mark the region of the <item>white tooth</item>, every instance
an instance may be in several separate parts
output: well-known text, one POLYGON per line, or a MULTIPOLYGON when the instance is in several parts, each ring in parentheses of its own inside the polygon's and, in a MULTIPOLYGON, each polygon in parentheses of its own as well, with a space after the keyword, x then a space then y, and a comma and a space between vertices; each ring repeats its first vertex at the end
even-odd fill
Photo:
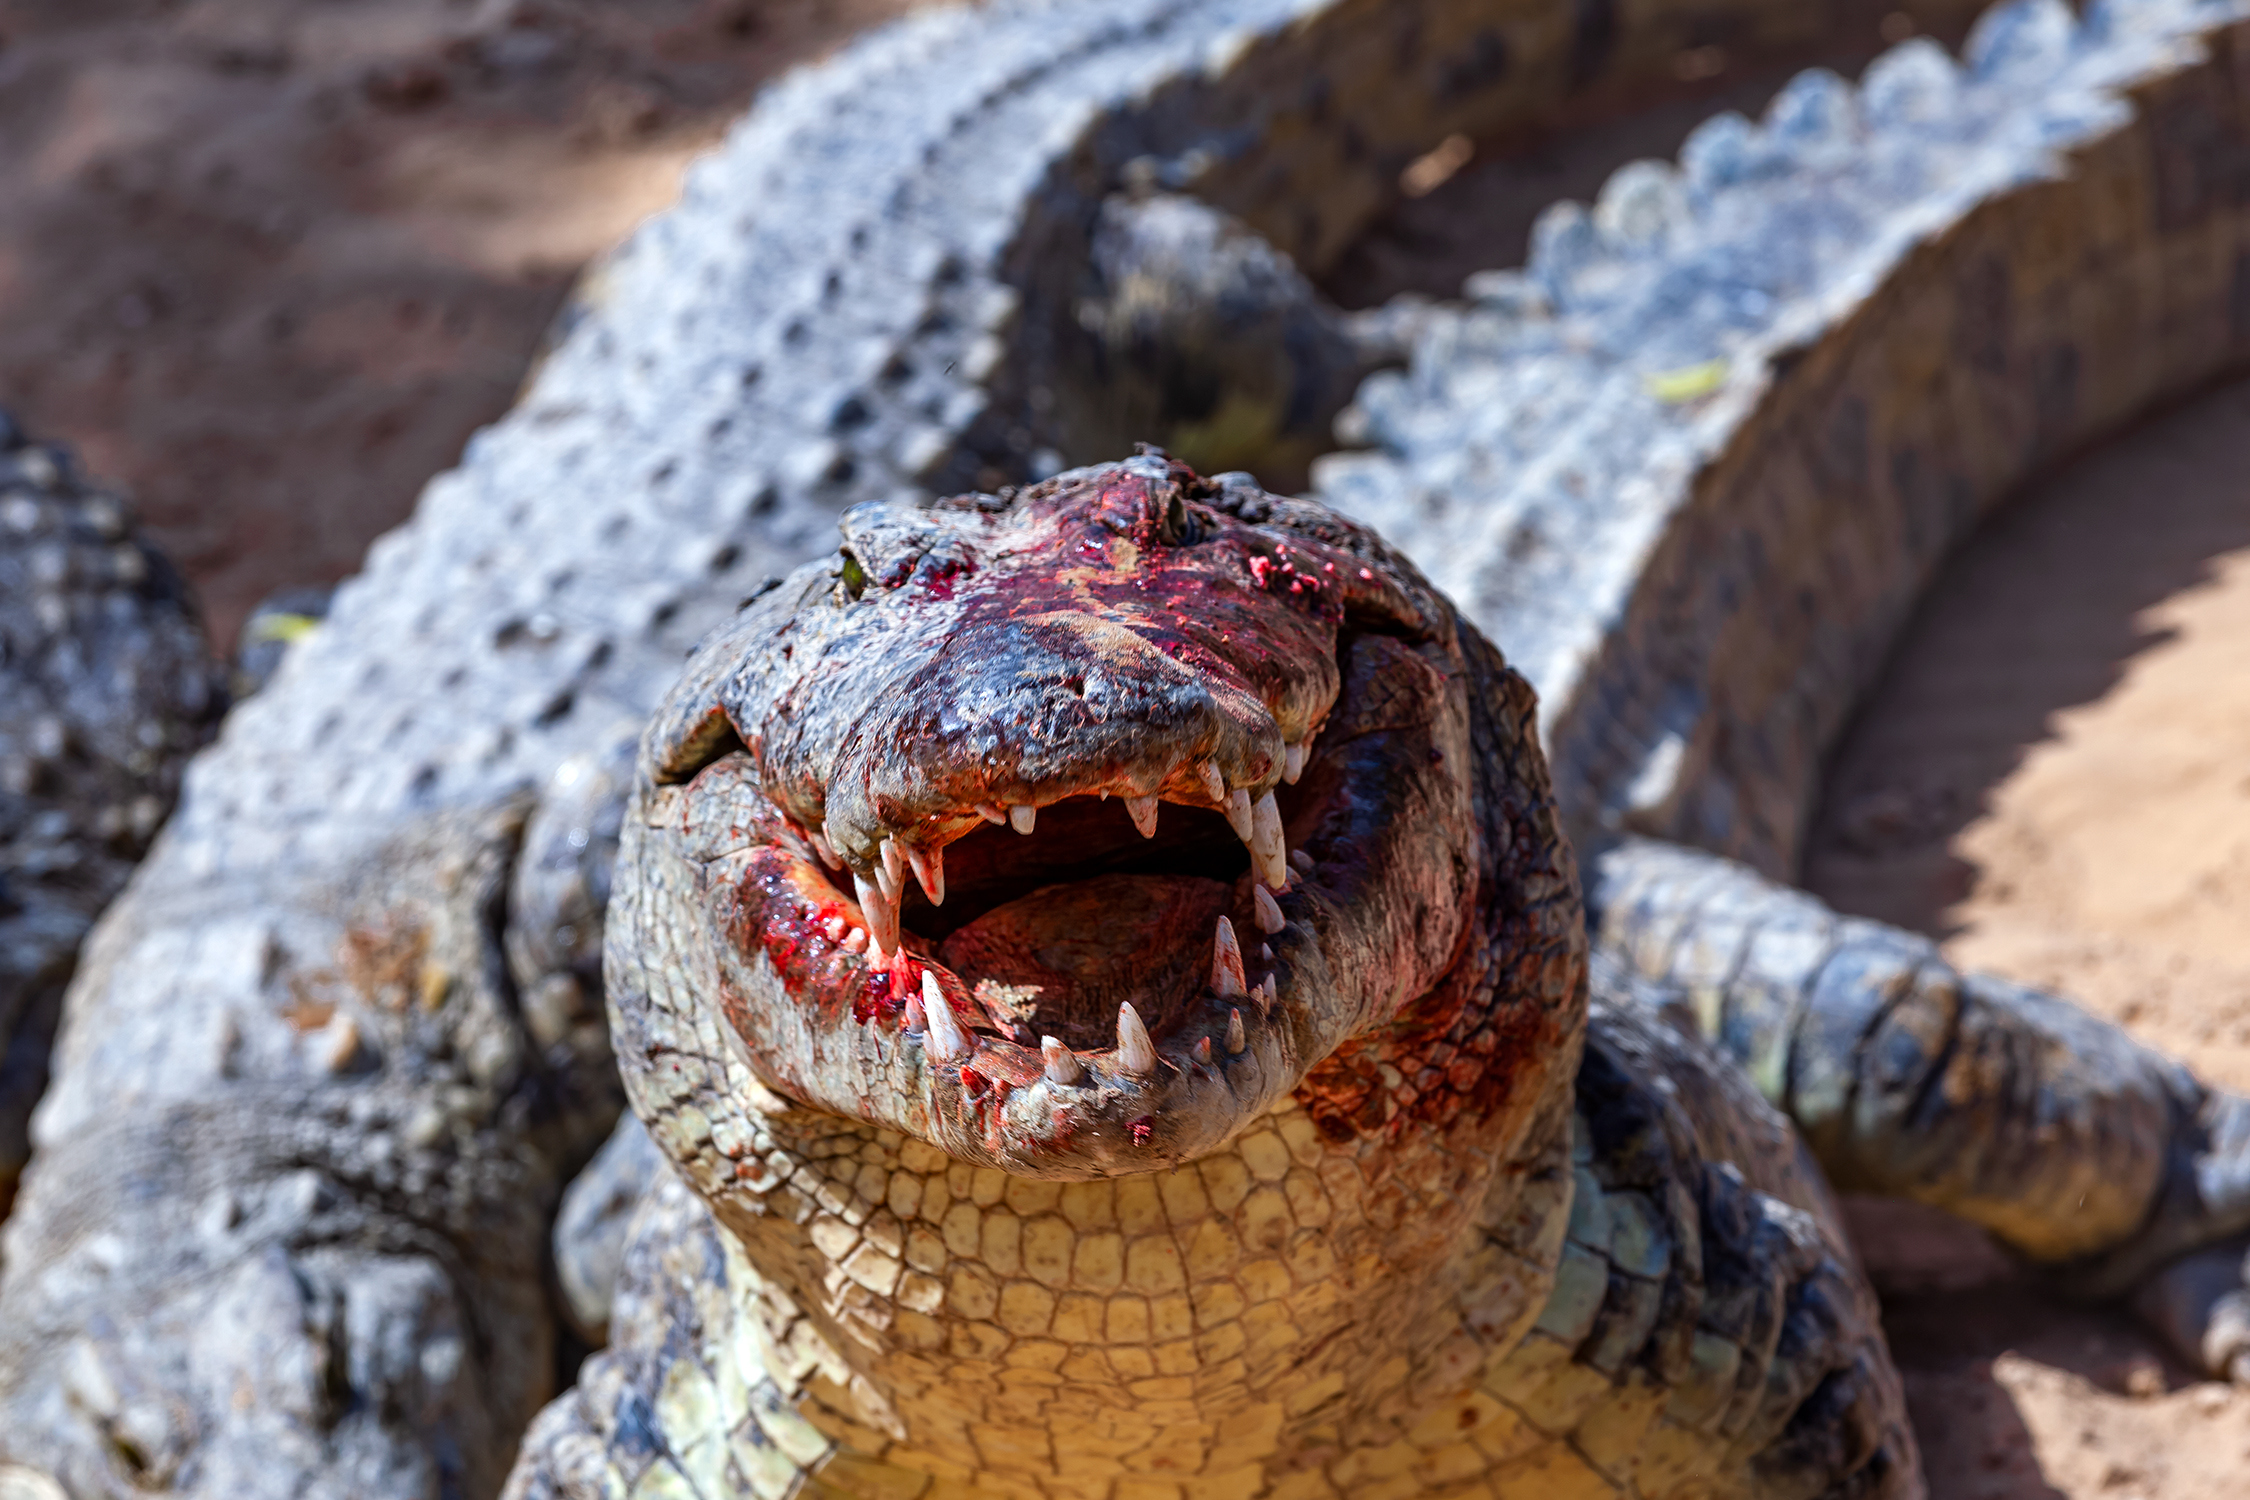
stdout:
POLYGON ((1242 996, 1246 991, 1246 983, 1239 945, 1231 922, 1225 915, 1217 918, 1210 983, 1213 990, 1222 997, 1242 996))
POLYGON ((1274 955, 1270 945, 1261 942, 1259 950, 1259 957, 1262 964, 1271 965, 1274 960, 1274 955))
POLYGON ((933 906, 943 906, 945 891, 942 848, 935 848, 925 851, 917 847, 908 847, 907 857, 918 882, 933 906))
POLYGON ((1252 810, 1253 829, 1246 841, 1251 844, 1253 864, 1258 872, 1258 879, 1268 886, 1277 888, 1286 887, 1290 870, 1285 855, 1283 830, 1274 792, 1269 791, 1258 799, 1252 810))
POLYGON ((896 902, 876 886, 854 872, 855 891, 867 923, 871 945, 878 954, 897 951, 899 945, 899 916, 896 902))
POLYGON ((1239 838, 1246 844, 1250 844, 1254 836, 1254 814, 1249 792, 1246 788, 1235 788, 1227 796, 1224 807, 1225 816, 1239 838))
POLYGON ((1040 1041, 1047 1079, 1057 1084, 1067 1085, 1079 1082, 1083 1076, 1083 1067, 1076 1055, 1056 1037, 1044 1036, 1040 1041))
POLYGON ((1227 800, 1227 785, 1223 774, 1215 761, 1207 760, 1198 767, 1198 773, 1208 794, 1215 803, 1224 804, 1227 800))
POLYGON ((1278 999, 1277 978, 1270 972, 1264 976, 1259 991, 1261 1016, 1267 1014, 1278 999))
POLYGON ((841 942, 850 926, 841 916, 831 916, 823 925, 824 932, 832 942, 841 942))
POLYGON ((1121 1071, 1138 1076, 1146 1076, 1155 1072, 1157 1065, 1157 1055, 1146 1027, 1130 1002, 1124 1002, 1119 1006, 1117 1059, 1121 1071))
POLYGON ((900 880, 879 860, 872 871, 876 886, 885 900, 895 905, 899 902, 901 891, 900 880))
POLYGON ((1297 783, 1305 766, 1308 750, 1307 745, 1300 743, 1284 746, 1284 765, 1282 775, 1283 781, 1293 785, 1297 783))
POLYGON ((825 865, 832 870, 842 869, 843 863, 833 846, 821 831, 815 830, 808 836, 816 852, 825 865))
POLYGON ((1159 801, 1155 795, 1144 797, 1130 797, 1125 799, 1125 805, 1139 833, 1145 838, 1153 838, 1156 833, 1159 801))
POLYGON ((885 837, 879 846, 879 854, 883 869, 888 877, 885 889, 894 892, 902 888, 905 859, 902 848, 894 837, 885 837))
POLYGON ((1034 830, 1037 808, 1028 804, 1018 804, 1011 807, 1009 814, 1009 821, 1017 833, 1024 835, 1031 834, 1034 830))
POLYGON ((903 1019, 905 1029, 910 1032, 926 1030, 927 1012, 919 993, 910 992, 905 1001, 903 1019))
POLYGON ((1210 1038, 1206 1036, 1198 1039, 1192 1050, 1192 1055, 1197 1063, 1208 1068, 1212 1061, 1212 1050, 1210 1038))
POLYGON ((1253 894, 1256 922, 1262 933, 1271 934, 1279 932, 1286 924, 1278 903, 1270 891, 1263 885, 1254 885, 1253 894))
POLYGON ((1008 821, 1006 813, 997 805, 989 802, 976 803, 975 811, 985 820, 996 825, 1003 825, 1008 821))
POLYGON ((868 940, 866 932, 858 928, 852 928, 845 933, 842 941, 847 951, 860 952, 866 948, 868 940))
POLYGON ((1288 862, 1290 866, 1300 873, 1309 876, 1314 872, 1315 863, 1310 855, 1301 848, 1289 851, 1288 862))
POLYGON ((942 992, 934 972, 926 967, 922 972, 921 987, 928 1033, 927 1052, 935 1061, 948 1062, 963 1060, 971 1055, 973 1048, 942 992))
POLYGON ((1246 1050, 1247 1043, 1246 1032, 1239 1009, 1230 1009, 1226 1037, 1227 1050, 1230 1054, 1238 1055, 1246 1050))

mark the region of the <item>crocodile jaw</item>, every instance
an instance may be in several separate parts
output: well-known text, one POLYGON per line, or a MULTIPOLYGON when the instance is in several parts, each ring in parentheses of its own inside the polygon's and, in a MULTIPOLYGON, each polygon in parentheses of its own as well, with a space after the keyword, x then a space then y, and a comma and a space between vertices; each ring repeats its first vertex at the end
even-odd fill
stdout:
POLYGON ((1025 1175, 1070 1178, 1143 1171, 1213 1150, 1271 1107, 1343 1040, 1388 1021, 1458 958, 1478 866, 1465 679, 1441 609, 1420 607, 1419 580, 1349 546, 1366 536, 1313 506, 1290 506, 1292 525, 1257 525, 1192 500, 1211 488, 1184 471, 1146 460, 1051 481, 1000 510, 855 511, 845 526, 858 592, 801 575, 773 606, 707 648, 730 655, 717 696, 738 741, 673 785, 644 788, 650 820, 687 833, 709 996, 759 1079, 797 1102, 905 1131, 955 1156, 1025 1175))

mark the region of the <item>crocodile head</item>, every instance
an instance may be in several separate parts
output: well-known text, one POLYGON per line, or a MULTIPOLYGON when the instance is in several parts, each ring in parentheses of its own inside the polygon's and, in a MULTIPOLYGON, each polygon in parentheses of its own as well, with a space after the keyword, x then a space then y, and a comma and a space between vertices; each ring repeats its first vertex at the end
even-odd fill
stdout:
POLYGON ((1374 535, 1314 503, 1284 500, 1150 456, 1057 478, 1006 497, 967 495, 923 507, 865 504, 843 517, 843 547, 759 598, 702 648, 644 740, 638 826, 680 850, 663 924, 695 928, 683 981, 722 1013, 730 1041, 765 1086, 799 1103, 907 1132, 955 1156, 1045 1178, 1141 1171, 1210 1151, 1271 1106, 1344 1042, 1385 1028, 1456 966, 1470 943, 1480 877, 1500 831, 1477 791, 1473 672, 1454 611, 1374 535))

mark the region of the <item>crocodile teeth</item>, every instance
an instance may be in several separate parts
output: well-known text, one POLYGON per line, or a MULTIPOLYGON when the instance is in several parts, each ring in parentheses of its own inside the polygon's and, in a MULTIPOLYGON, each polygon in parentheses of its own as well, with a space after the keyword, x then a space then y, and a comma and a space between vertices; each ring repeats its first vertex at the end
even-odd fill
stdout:
POLYGON ((866 932, 862 929, 852 928, 844 934, 842 941, 845 948, 853 952, 860 952, 866 948, 868 940, 866 932))
POLYGON ((1289 865, 1302 874, 1309 876, 1314 872, 1315 863, 1310 855, 1301 848, 1289 851, 1288 860, 1289 865))
POLYGON ((901 878, 895 874, 879 858, 872 872, 875 885, 885 900, 894 905, 899 903, 902 887, 901 878))
POLYGON ((1197 768, 1197 772, 1208 794, 1214 802, 1223 804, 1227 801, 1228 791, 1224 775, 1215 761, 1207 760, 1197 768))
POLYGON ((1157 828, 1159 799, 1152 795, 1144 797, 1130 797, 1125 799, 1125 805, 1140 835, 1145 838, 1154 838, 1157 828))
POLYGON ((827 918, 823 925, 823 931, 832 942, 842 942, 850 925, 840 916, 827 918))
POLYGON ((1263 884, 1253 886, 1253 896, 1256 923, 1262 933, 1271 934, 1279 932, 1286 924, 1278 903, 1270 891, 1263 884))
POLYGON ((1286 888, 1290 870, 1285 855, 1283 832, 1277 803, 1273 792, 1269 791, 1258 799, 1251 811, 1253 828, 1244 840, 1251 845, 1253 863, 1262 884, 1275 889, 1286 888))
POLYGON ((980 802, 974 807, 977 814, 985 820, 996 825, 1005 825, 1008 820, 1007 815, 998 805, 987 802, 980 802))
POLYGON ((1229 1054, 1238 1055, 1245 1051, 1247 1046, 1246 1030, 1239 1009, 1230 1009, 1226 1035, 1226 1046, 1229 1054))
POLYGON ((1212 1061, 1212 1051, 1211 1040, 1207 1035, 1197 1040, 1192 1050, 1192 1056, 1197 1063, 1208 1068, 1212 1061))
POLYGON ((1052 1036, 1043 1036, 1040 1043, 1046 1077, 1053 1083, 1065 1085, 1078 1083, 1082 1078, 1084 1073, 1083 1067, 1076 1055, 1058 1039, 1052 1036))
POLYGON ((1270 972, 1264 976, 1258 991, 1261 1017, 1267 1015, 1278 998, 1278 989, 1276 976, 1270 972))
POLYGON ((1296 784, 1301 776, 1308 756, 1308 746, 1303 743, 1285 745, 1282 778, 1286 784, 1296 784))
POLYGON ((926 1030, 927 1020, 926 1010, 920 993, 910 992, 905 1001, 903 1015, 904 1028, 911 1033, 926 1030))
POLYGON ((942 992, 934 971, 926 968, 922 971, 921 986, 928 1031, 927 1053, 937 1062, 963 1061, 971 1055, 973 1048, 942 992))
POLYGON ((883 869, 888 877, 887 888, 894 891, 902 886, 905 857, 903 850, 895 837, 885 837, 880 844, 878 850, 883 869))
POLYGON ((1240 948, 1231 921, 1223 915, 1217 919, 1210 983, 1213 990, 1222 997, 1243 996, 1247 988, 1240 948))
POLYGON ((945 883, 942 848, 935 848, 925 851, 917 847, 909 847, 906 852, 907 859, 919 884, 933 906, 942 906, 945 894, 945 883))
POLYGON ((1028 804, 1016 804, 1009 809, 1009 822, 1020 835, 1030 835, 1034 830, 1037 808, 1028 804))
POLYGON ((1246 845, 1251 844, 1254 836, 1254 811, 1247 788, 1235 788, 1227 794, 1223 810, 1228 821, 1237 835, 1246 845))
POLYGON ((1138 1076, 1145 1076, 1155 1073, 1158 1064, 1157 1055, 1151 1038, 1142 1020, 1130 1002, 1122 1002, 1119 1007, 1117 1060, 1121 1071, 1138 1076))
POLYGON ((843 869, 843 862, 833 846, 821 831, 816 830, 809 833, 809 839, 814 849, 824 864, 831 870, 843 869))
POLYGON ((899 945, 899 915, 896 900, 854 871, 853 881, 857 898, 865 916, 871 942, 879 953, 896 951, 899 945))

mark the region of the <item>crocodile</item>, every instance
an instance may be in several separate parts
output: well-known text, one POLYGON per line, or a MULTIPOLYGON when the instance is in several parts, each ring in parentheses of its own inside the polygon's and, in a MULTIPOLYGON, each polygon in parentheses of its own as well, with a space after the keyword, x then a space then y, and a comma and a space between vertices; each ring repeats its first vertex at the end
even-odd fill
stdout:
MULTIPOLYGON (((775 87, 662 215, 599 270, 512 415, 479 437, 190 771, 179 812, 83 952, 0 1278, 0 1479, 26 1493, 492 1494, 557 1381, 543 1237, 561 1183, 607 1133, 618 1104, 599 936, 638 736, 701 641, 857 507, 1020 485, 1077 456, 1166 324, 1166 298, 1104 283, 1105 225, 1203 211, 1316 276, 1379 212, 1405 166, 1453 133, 1481 140, 1614 107, 1688 46, 1783 55, 1832 18, 1806 7, 1130 2, 996 5, 918 15, 775 87)), ((1720 115, 1666 163, 1624 168, 1594 203, 1543 216, 1528 263, 1400 320, 1409 363, 1360 386, 1310 492, 1391 540, 1536 692, 1557 837, 1586 863, 1593 1001, 1585 1062, 1534 1061, 1559 1094, 1543 1149, 1588 1153, 1514 1200, 1551 1227, 1585 1205, 1578 1235, 1517 1235, 1531 1276, 1551 1243, 1558 1328, 1596 1269, 1676 1249, 1662 1279, 1620 1272, 1552 1373, 1582 1401, 1514 1461, 1583 1466, 1683 1368, 1686 1227, 1735 1211, 1673 1193, 1741 1173, 1733 1226, 1822 1306, 1810 1353, 1748 1368, 1838 1374, 1803 1443, 1739 1455, 1784 1488, 1826 1465, 1911 1489, 1914 1472, 1862 1292, 1835 1248, 1799 1138, 1835 1183, 1922 1196, 1979 1222, 2091 1295, 2133 1290, 2214 1371, 2238 1361, 2239 1287, 2188 1253, 2242 1225, 2236 1106, 2053 1000, 1950 972, 1919 939, 1841 918, 1785 887, 1825 749, 1938 559, 2028 473, 2250 359, 2241 9, 2179 0, 2067 7, 2019 0, 1977 23, 1962 61, 1910 42, 1852 83, 1809 73, 1756 121, 1720 115), (2009 1134, 2031 1117, 2044 1129, 2101 1128, 2083 1161, 2009 1134), (1648 1361, 1615 1361, 1649 1297, 1668 1336, 1648 1361), (1762 1141, 1734 1063, 1797 1132, 1762 1141), (1703 1082, 1739 1106, 1648 1103, 1703 1082)), ((1036 1492, 1017 1449, 906 1466, 874 1380, 804 1354, 861 1299, 847 1276, 751 1377, 688 1331, 731 1328, 750 1255, 688 1183, 724 1152, 684 1113, 653 1112, 653 1137, 669 1161, 624 1251, 609 1353, 537 1427, 518 1485, 827 1485, 1036 1492)), ((1287 360, 1229 364, 1278 385, 1216 410, 1127 390, 1138 419, 1298 451, 1362 330, 1326 313, 1246 320, 1332 342, 1302 392, 1287 360)), ((1380 1115, 1395 1099, 1378 1062, 1350 1090, 1278 1100, 1231 1141, 1150 1117, 1203 1159, 1115 1181, 1135 1195, 1245 1152, 1322 1151, 1320 1099, 1380 1115)), ((1378 1368, 1349 1404, 1355 1422, 1434 1421, 1438 1391, 1476 1391, 1465 1363, 1454 1385, 1378 1368)), ((1315 1418, 1288 1482, 1374 1494, 1451 1484, 1422 1460, 1340 1478, 1315 1418)), ((996 1220, 1021 1172, 949 1135, 946 1193, 996 1220)), ((1177 1468, 1119 1479, 1117 1492, 1227 1491, 1177 1468)), ((1222 1451, 1183 1430, 1159 1446, 1174 1464, 1222 1451)), ((1405 1453, 1359 1442, 1354 1464, 1398 1464, 1405 1453)))

